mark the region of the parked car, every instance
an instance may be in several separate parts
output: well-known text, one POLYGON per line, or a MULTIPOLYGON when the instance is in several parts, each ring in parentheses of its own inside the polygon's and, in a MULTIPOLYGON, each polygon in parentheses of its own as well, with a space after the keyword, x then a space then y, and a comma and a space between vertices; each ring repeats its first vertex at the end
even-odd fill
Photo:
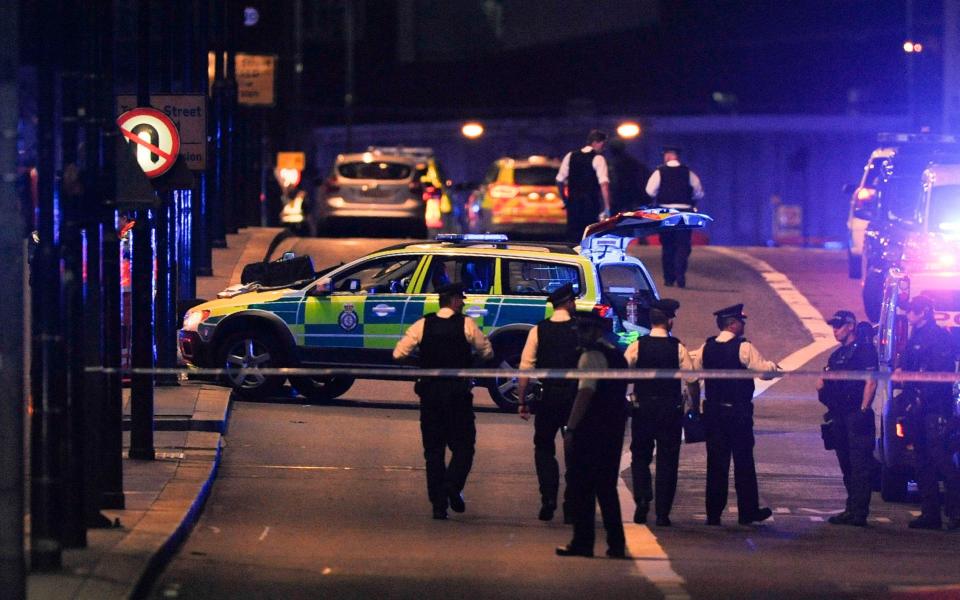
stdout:
POLYGON ((859 183, 855 185, 846 185, 843 190, 850 198, 847 223, 848 231, 848 273, 850 278, 858 279, 862 277, 863 271, 863 259, 864 237, 870 220, 857 216, 863 213, 863 208, 876 201, 877 189, 884 176, 884 164, 896 154, 895 148, 889 147, 879 147, 872 152, 865 166, 859 183))
POLYGON ((566 226, 566 211, 557 187, 556 176, 562 161, 542 156, 500 158, 490 166, 483 182, 468 200, 468 212, 471 232, 499 232, 533 234, 563 234, 566 226))
MULTIPOLYGON (((226 297, 193 307, 186 315, 178 337, 181 355, 190 366, 226 369, 228 382, 242 396, 261 397, 276 393, 285 378, 260 373, 260 368, 297 366, 384 367, 395 369, 400 379, 404 368, 392 362, 392 350, 408 326, 425 314, 438 310, 437 288, 449 282, 463 282, 467 290, 465 314, 474 319, 493 344, 497 365, 516 368, 530 327, 553 313, 546 296, 564 283, 572 283, 577 294, 577 309, 594 310, 613 321, 612 328, 622 348, 650 329, 643 309, 659 297, 653 279, 641 261, 625 253, 631 239, 658 232, 662 228, 701 228, 711 219, 707 215, 659 209, 623 214, 590 227, 578 248, 565 244, 513 242, 502 235, 489 236, 449 235, 436 241, 404 243, 388 247, 333 269, 319 277, 271 287, 255 282, 234 290, 226 297), (627 302, 639 309, 628 316, 627 302)), ((354 381, 350 376, 290 378, 297 390, 314 401, 330 400, 346 392, 354 381)), ((511 378, 483 382, 494 401, 502 410, 515 411, 517 406, 516 380, 511 378)))

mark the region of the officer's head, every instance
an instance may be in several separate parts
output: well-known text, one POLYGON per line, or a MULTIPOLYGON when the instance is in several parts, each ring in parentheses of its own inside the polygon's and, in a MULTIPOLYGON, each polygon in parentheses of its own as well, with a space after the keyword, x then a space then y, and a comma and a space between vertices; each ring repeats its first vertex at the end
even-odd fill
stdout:
POLYGON ((572 283, 568 282, 555 290, 548 295, 548 300, 555 310, 562 309, 572 313, 575 309, 575 292, 572 283))
POLYGON ((612 324, 610 320, 590 311, 576 311, 575 316, 579 347, 589 347, 594 345, 601 340, 612 324))
POLYGON ((598 129, 592 129, 587 136, 587 144, 591 146, 596 152, 602 152, 603 149, 607 141, 608 137, 606 133, 598 129))
POLYGON ((745 321, 747 316, 743 311, 743 304, 736 304, 719 310, 714 312, 718 329, 722 331, 728 331, 737 336, 742 335, 745 327, 745 321))
POLYGON ((856 318, 853 312, 846 310, 839 310, 834 313, 832 317, 826 321, 833 329, 833 333, 837 341, 845 345, 855 341, 856 318))
POLYGON ((668 145, 663 147, 662 148, 662 154, 664 163, 671 161, 680 161, 680 148, 675 145, 668 145))
POLYGON ((907 312, 907 319, 910 326, 916 326, 921 325, 933 318, 934 306, 933 301, 929 297, 920 295, 912 298, 906 308, 907 312))
POLYGON ((438 290, 440 308, 449 308, 458 313, 462 311, 465 297, 463 284, 459 282, 442 285, 438 290))
POLYGON ((672 330, 673 320, 680 305, 678 301, 668 298, 663 298, 652 303, 649 310, 649 318, 651 326, 664 328, 668 331, 672 330))

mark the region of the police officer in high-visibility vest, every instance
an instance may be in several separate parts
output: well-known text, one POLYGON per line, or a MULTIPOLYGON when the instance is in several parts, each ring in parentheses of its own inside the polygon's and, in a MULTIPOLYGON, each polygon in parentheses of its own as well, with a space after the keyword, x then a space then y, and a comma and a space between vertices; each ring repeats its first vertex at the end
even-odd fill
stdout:
MULTIPOLYGON (((577 379, 545 379, 542 383, 542 398, 537 407, 534 425, 534 454, 541 498, 541 506, 538 518, 544 521, 552 520, 556 508, 559 486, 559 467, 556 457, 556 438, 562 426, 567 422, 577 389, 577 379)), ((522 352, 519 366, 521 370, 534 368, 571 370, 576 368, 580 354, 578 350, 576 324, 572 317, 575 310, 575 292, 571 283, 566 283, 550 294, 547 299, 554 307, 554 313, 531 329, 522 352)), ((521 418, 529 420, 530 408, 527 400, 528 378, 520 377, 518 383, 519 410, 521 418)), ((566 492, 563 507, 564 521, 570 523, 569 503, 566 492)), ((569 465, 569 457, 565 456, 565 463, 569 465)))
MULTIPOLYGON (((555 548, 558 556, 592 556, 595 538, 595 506, 599 503, 607 540, 607 555, 614 558, 626 558, 625 537, 617 488, 620 459, 628 408, 625 397, 627 384, 626 380, 610 379, 599 380, 580 378, 573 408, 564 431, 564 442, 569 448, 570 461, 568 471, 569 500, 573 514, 573 537, 569 544, 555 548)), ((577 368, 582 371, 626 368, 626 361, 620 351, 603 336, 611 321, 592 313, 576 313, 581 354, 577 368)))
MULTIPOLYGON (((676 147, 664 147, 663 152, 664 163, 651 174, 645 189, 647 195, 653 199, 656 206, 684 211, 694 210, 697 202, 703 198, 704 192, 700 179, 691 169, 680 162, 680 150, 676 147)), ((691 249, 692 230, 688 229, 662 231, 659 236, 662 248, 662 265, 665 285, 670 286, 676 285, 682 288, 686 286, 686 272, 691 249)))
MULTIPOLYGON (((635 504, 634 523, 646 524, 650 501, 654 501, 654 489, 650 469, 656 446, 656 475, 655 498, 656 525, 671 526, 669 516, 676 491, 682 432, 683 400, 680 379, 643 379, 634 382, 633 393, 634 399, 631 414, 631 467, 635 504)), ((642 336, 628 346, 625 357, 629 366, 644 369, 692 369, 693 365, 687 349, 677 338, 671 336, 673 322, 680 304, 675 299, 663 298, 651 304, 649 311, 651 330, 649 335, 642 336)), ((695 377, 687 380, 691 397, 699 397, 699 386, 695 377)))
MULTIPOLYGON (((428 496, 433 508, 433 519, 447 519, 447 506, 456 512, 464 512, 465 506, 462 492, 473 461, 476 434, 469 379, 426 377, 418 380, 415 389, 421 400, 420 419, 426 469, 428 496), (450 462, 446 463, 445 455, 447 446, 451 451, 450 462)), ((410 357, 419 347, 419 367, 427 369, 449 369, 468 368, 474 364, 474 355, 485 360, 493 357, 491 344, 473 320, 462 315, 464 304, 464 285, 458 282, 439 287, 439 311, 424 316, 410 327, 394 349, 393 356, 395 360, 402 361, 410 357)))
MULTIPOLYGON (((755 387, 753 379, 709 379, 705 380, 705 398, 703 417, 706 433, 707 461, 706 505, 707 525, 720 525, 722 513, 727 503, 729 473, 731 457, 734 463, 734 475, 738 506, 738 522, 743 525, 765 520, 773 514, 770 508, 760 508, 754 456, 753 408, 752 399, 755 387)), ((694 356, 694 368, 699 369, 717 369, 728 370, 745 369, 775 373, 780 370, 777 364, 764 358, 754 346, 743 337, 746 316, 743 312, 743 304, 737 304, 714 312, 720 333, 708 340, 694 356)))

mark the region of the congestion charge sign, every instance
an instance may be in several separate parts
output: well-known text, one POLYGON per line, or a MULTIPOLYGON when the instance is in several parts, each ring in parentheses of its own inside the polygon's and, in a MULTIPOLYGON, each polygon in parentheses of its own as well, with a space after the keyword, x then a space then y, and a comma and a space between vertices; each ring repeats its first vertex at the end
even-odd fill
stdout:
POLYGON ((141 107, 125 112, 116 121, 127 141, 136 145, 136 160, 148 178, 154 178, 166 173, 174 164, 178 156, 180 148, 179 132, 173 122, 160 110, 141 107))

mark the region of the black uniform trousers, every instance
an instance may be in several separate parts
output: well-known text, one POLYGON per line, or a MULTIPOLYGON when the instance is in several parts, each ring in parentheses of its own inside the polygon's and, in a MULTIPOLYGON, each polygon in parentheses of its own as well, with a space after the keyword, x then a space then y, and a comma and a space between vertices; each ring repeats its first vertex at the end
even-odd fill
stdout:
POLYGON ((584 228, 596 222, 600 211, 600 196, 590 194, 571 194, 566 205, 567 219, 567 239, 571 242, 580 242, 583 236, 584 228))
MULTIPOLYGON (((559 488, 559 466, 556 457, 556 437, 562 426, 566 424, 572 407, 572 399, 551 400, 549 391, 545 389, 543 402, 538 405, 534 423, 534 457, 542 504, 556 506, 559 488)), ((565 516, 569 511, 569 481, 567 481, 564 497, 563 509, 565 516)), ((570 457, 564 446, 564 461, 569 469, 570 457)))
POLYGON ((941 505, 939 489, 939 480, 942 476, 944 483, 944 511, 950 519, 960 518, 960 472, 953 461, 953 454, 949 447, 945 429, 947 420, 935 414, 927 414, 922 417, 922 426, 915 443, 917 470, 917 481, 921 498, 921 512, 924 517, 939 520, 941 516, 941 505))
POLYGON ((654 489, 650 469, 656 447, 656 467, 655 508, 657 516, 668 517, 671 510, 677 486, 678 471, 682 434, 682 412, 679 399, 667 398, 643 399, 640 405, 631 411, 631 468, 634 498, 637 504, 648 503, 654 499, 654 489))
POLYGON ((688 260, 692 250, 692 231, 688 229, 665 232, 659 234, 662 250, 662 266, 665 283, 670 284, 677 283, 682 286, 686 285, 685 276, 688 264, 688 260))
POLYGON ((844 485, 847 492, 846 511, 855 517, 864 519, 868 516, 872 490, 872 480, 875 469, 873 454, 876 431, 874 412, 861 413, 859 408, 841 415, 834 415, 833 420, 837 458, 842 472, 844 485))
POLYGON ((625 537, 617 488, 620 458, 622 450, 625 420, 621 420, 618 427, 611 423, 603 427, 578 429, 573 434, 568 471, 568 496, 573 519, 573 538, 570 544, 571 548, 593 552, 595 538, 595 507, 599 503, 609 549, 619 552, 625 548, 625 537))
POLYGON ((753 451, 755 442, 753 430, 753 403, 740 403, 729 406, 707 400, 704 404, 704 421, 706 433, 707 463, 706 508, 708 519, 720 518, 727 504, 730 462, 732 457, 734 464, 734 479, 740 518, 746 518, 756 514, 759 509, 759 495, 753 451))
POLYGON ((447 508, 448 496, 462 491, 473 462, 476 436, 475 421, 472 405, 472 396, 467 383, 459 381, 433 380, 418 382, 417 391, 421 399, 420 421, 425 460, 428 497, 435 508, 447 508), (447 447, 452 452, 448 465, 445 456, 447 447))

